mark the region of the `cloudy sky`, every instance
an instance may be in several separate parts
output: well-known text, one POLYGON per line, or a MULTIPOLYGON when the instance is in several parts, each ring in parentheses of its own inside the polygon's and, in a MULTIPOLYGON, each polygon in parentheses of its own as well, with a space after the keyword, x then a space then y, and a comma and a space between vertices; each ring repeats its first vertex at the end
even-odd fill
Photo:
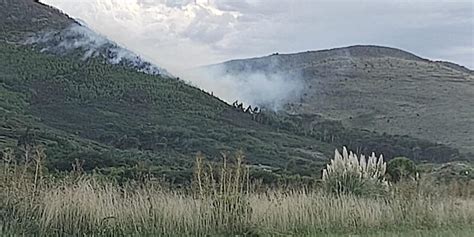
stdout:
POLYGON ((57 7, 73 17, 81 20, 93 29, 174 73, 178 74, 188 68, 232 59, 267 55, 275 52, 286 53, 331 48, 359 44, 369 44, 390 46, 404 49, 426 58, 452 61, 474 69, 474 1, 438 0, 357 0, 350 1, 330 0, 40 0, 44 3, 57 7))

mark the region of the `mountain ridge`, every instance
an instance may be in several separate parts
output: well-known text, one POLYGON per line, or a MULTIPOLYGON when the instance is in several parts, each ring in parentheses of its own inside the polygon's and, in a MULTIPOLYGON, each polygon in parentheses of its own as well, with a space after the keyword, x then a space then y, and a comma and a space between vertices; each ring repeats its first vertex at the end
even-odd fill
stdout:
POLYGON ((42 3, 37 0, 0 0, 0 15, 1 19, 0 32, 0 40, 12 42, 18 41, 25 38, 29 33, 37 33, 42 31, 62 29, 73 23, 77 24, 79 23, 60 10, 42 3))
POLYGON ((205 66, 203 67, 210 67, 228 64, 237 64, 245 61, 246 62, 253 61, 256 63, 263 60, 271 59, 272 57, 281 58, 299 56, 309 58, 316 56, 315 60, 323 60, 327 58, 342 57, 378 57, 376 58, 387 57, 416 61, 423 61, 433 63, 439 63, 451 68, 472 74, 474 71, 464 66, 452 62, 432 60, 421 57, 413 53, 397 48, 379 45, 349 45, 351 46, 338 47, 329 49, 313 50, 301 52, 289 53, 274 53, 270 55, 243 59, 234 59, 218 63, 205 66))
MULTIPOLYGON (((67 171, 72 169, 71 163, 84 161, 84 171, 97 170, 120 179, 137 177, 137 171, 146 172, 178 182, 188 182, 192 174, 192 162, 199 151, 218 162, 223 152, 243 151, 249 164, 263 164, 278 168, 280 173, 271 175, 278 178, 291 174, 317 176, 335 148, 344 145, 367 154, 373 150, 383 154, 387 157, 406 156, 418 161, 440 162, 467 158, 456 149, 448 146, 414 138, 379 134, 356 129, 348 129, 338 122, 323 120, 318 116, 289 116, 273 113, 250 114, 229 105, 211 94, 175 78, 143 73, 126 65, 107 63, 99 57, 89 57, 85 60, 80 59, 84 52, 62 54, 45 52, 44 48, 33 45, 0 41, 0 149, 14 149, 16 158, 21 164, 25 150, 18 141, 28 136, 31 146, 44 145, 48 157, 45 166, 50 171, 67 171), (287 163, 297 164, 289 169, 287 163), (413 147, 420 148, 414 152, 413 147)), ((59 18, 59 23, 31 25, 31 18, 40 18, 34 15, 24 19, 0 17, 0 21, 11 21, 13 25, 0 33, 10 40, 22 41, 30 35, 44 34, 46 29, 61 31, 68 27, 71 19, 54 9, 25 0, 16 1, 0 0, 4 7, 0 9, 2 14, 10 16, 17 12, 28 12, 50 17, 45 22, 59 18), (36 7, 43 10, 28 9, 36 7)))
POLYGON ((304 85, 297 97, 288 99, 284 111, 293 114, 315 114, 342 122, 347 126, 396 135, 406 135, 454 146, 467 152, 474 152, 474 127, 474 72, 462 66, 448 62, 432 61, 398 49, 380 46, 358 46, 332 49, 291 54, 275 54, 263 57, 228 61, 204 67, 208 70, 219 69, 220 73, 215 79, 222 75, 245 75, 253 73, 296 75, 286 82, 291 83, 293 79, 304 85))
MULTIPOLYGON (((301 136, 287 130, 274 131, 273 127, 253 120, 251 115, 236 110, 214 96, 174 78, 137 72, 136 68, 131 68, 121 64, 105 63, 100 57, 88 57, 83 60, 84 51, 73 50, 64 54, 59 50, 50 53, 46 48, 52 48, 70 35, 58 34, 72 24, 77 25, 73 20, 56 9, 31 0, 0 0, 0 26, 2 26, 0 48, 0 150, 7 148, 15 150, 16 156, 20 157, 22 150, 17 145, 22 136, 35 137, 30 145, 44 145, 48 156, 46 167, 51 170, 70 170, 74 160, 85 160, 85 170, 112 168, 103 172, 116 172, 115 168, 132 171, 139 164, 146 164, 156 175, 177 178, 185 176, 187 181, 195 154, 199 151, 215 160, 223 152, 231 152, 241 149, 247 154, 248 162, 283 167, 289 159, 297 159, 304 165, 323 161, 326 157, 301 154, 297 149, 307 150, 316 143, 318 152, 328 153, 331 149, 329 144, 315 141, 309 137, 301 136), (53 32, 53 41, 40 42, 36 44, 21 43, 32 36, 47 34, 53 32)), ((78 40, 77 35, 72 35, 72 40, 78 40)))

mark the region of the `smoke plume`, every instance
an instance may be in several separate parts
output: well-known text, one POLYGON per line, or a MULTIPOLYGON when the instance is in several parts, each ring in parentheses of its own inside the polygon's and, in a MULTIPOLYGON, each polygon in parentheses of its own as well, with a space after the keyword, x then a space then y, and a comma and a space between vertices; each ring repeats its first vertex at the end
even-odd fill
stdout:
POLYGON ((90 58, 101 57, 111 64, 118 64, 127 66, 135 69, 140 72, 154 75, 171 76, 171 74, 164 69, 146 61, 136 54, 101 35, 91 30, 85 26, 77 24, 72 24, 71 26, 63 30, 59 31, 41 32, 29 37, 23 42, 24 44, 33 45, 41 49, 42 52, 47 52, 61 55, 65 55, 80 52, 82 61, 90 58))
MULTIPOLYGON (((282 109, 284 105, 297 100, 303 88, 303 83, 299 74, 295 73, 282 72, 277 64, 272 63, 271 70, 256 70, 248 68, 240 70, 230 70, 226 64, 215 65, 187 71, 179 74, 185 81, 218 97, 230 104, 236 101, 249 105, 276 111, 282 109)), ((172 77, 166 70, 144 60, 140 56, 82 25, 74 24, 64 30, 38 33, 26 39, 23 43, 34 46, 45 52, 61 55, 75 54, 80 53, 82 60, 99 57, 105 59, 108 63, 128 66, 144 73, 172 77)))
POLYGON ((301 92, 304 88, 304 84, 299 73, 291 73, 279 71, 275 71, 269 72, 265 71, 243 70, 239 71, 231 70, 224 64, 209 66, 189 71, 183 74, 186 81, 220 98, 230 104, 236 101, 242 102, 245 106, 251 105, 275 111, 282 109, 288 103, 296 101, 300 98, 301 92))

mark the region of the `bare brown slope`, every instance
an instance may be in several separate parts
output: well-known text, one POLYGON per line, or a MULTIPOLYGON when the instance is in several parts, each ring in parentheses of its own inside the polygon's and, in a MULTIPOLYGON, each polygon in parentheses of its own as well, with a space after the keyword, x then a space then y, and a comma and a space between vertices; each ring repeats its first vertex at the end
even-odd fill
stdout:
POLYGON ((299 114, 320 114, 327 118, 340 120, 347 125, 391 134, 406 135, 450 145, 465 151, 474 152, 474 77, 472 71, 464 67, 451 63, 430 61, 401 50, 376 46, 353 46, 344 48, 284 55, 272 55, 267 57, 230 61, 223 64, 229 73, 248 71, 298 71, 302 72, 306 87, 302 95, 287 106, 286 111, 299 114))

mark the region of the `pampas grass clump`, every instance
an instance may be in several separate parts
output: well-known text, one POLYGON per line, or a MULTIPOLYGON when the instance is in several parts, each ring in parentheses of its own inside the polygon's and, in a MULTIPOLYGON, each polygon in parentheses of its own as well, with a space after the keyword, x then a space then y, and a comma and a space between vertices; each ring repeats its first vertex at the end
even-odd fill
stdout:
MULTIPOLYGON (((460 228, 470 234, 474 223, 473 183, 465 183, 461 186, 444 183, 434 183, 427 179, 414 180, 395 183, 387 196, 373 197, 340 194, 336 197, 321 190, 319 186, 305 187, 256 187, 249 177, 249 168, 245 165, 243 153, 238 153, 228 159, 224 154, 222 164, 206 162, 202 154, 196 157, 195 176, 190 189, 170 189, 152 180, 119 184, 115 182, 110 182, 97 174, 86 174, 82 172, 81 163, 77 161, 73 172, 58 180, 33 169, 34 162, 26 163, 26 168, 12 162, 12 151, 6 150, 0 161, 0 236, 316 236, 328 234, 365 233, 375 231, 395 231, 460 228)), ((361 161, 345 150, 333 162, 325 172, 325 182, 337 182, 341 185, 348 185, 347 181, 357 180, 366 190, 371 182, 383 184, 383 162, 376 158, 361 161), (350 177, 340 182, 339 177, 350 177)), ((40 149, 36 154, 42 154, 40 149)))
POLYGON ((351 151, 348 151, 346 147, 343 147, 342 155, 336 148, 335 156, 327 166, 327 168, 323 170, 322 179, 327 190, 332 193, 339 194, 372 195, 376 195, 383 194, 387 189, 388 183, 385 179, 386 165, 381 154, 378 159, 374 152, 367 160, 364 154, 359 157, 351 151))

